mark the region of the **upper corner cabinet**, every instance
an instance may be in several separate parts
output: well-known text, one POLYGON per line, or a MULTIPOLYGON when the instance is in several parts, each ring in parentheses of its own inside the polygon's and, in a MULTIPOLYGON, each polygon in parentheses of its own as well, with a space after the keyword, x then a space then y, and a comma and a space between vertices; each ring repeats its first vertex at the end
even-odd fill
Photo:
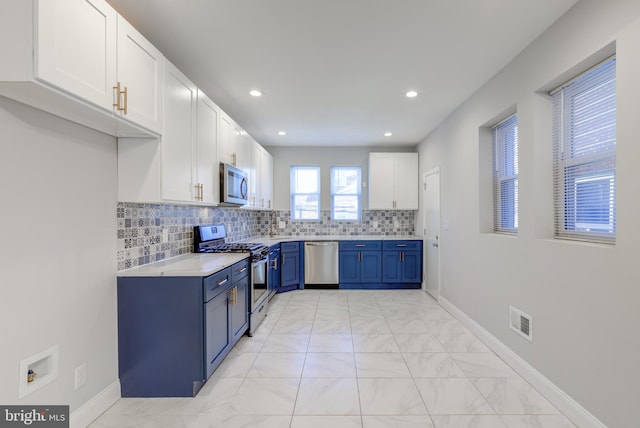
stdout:
POLYGON ((419 206, 418 197, 419 181, 418 172, 419 166, 417 153, 369 153, 369 209, 402 210, 417 210, 419 206))
POLYGON ((161 88, 162 70, 164 59, 161 53, 139 33, 104 0, 53 1, 49 0, 3 0, 3 15, 0 19, 0 51, 4 56, 14 58, 9 65, 0 72, 1 94, 114 136, 147 136, 161 134, 161 88))

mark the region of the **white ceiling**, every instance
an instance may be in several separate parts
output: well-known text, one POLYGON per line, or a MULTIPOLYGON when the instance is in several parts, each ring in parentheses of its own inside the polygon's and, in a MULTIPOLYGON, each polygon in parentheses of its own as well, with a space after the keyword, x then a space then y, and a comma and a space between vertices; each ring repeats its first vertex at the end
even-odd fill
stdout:
POLYGON ((347 146, 416 145, 452 111, 572 6, 578 0, 107 0, 257 141, 266 146, 347 146), (409 99, 404 94, 411 89, 420 92, 417 98, 409 99), (264 96, 256 98, 249 95, 250 89, 260 89, 264 96), (382 136, 386 131, 394 133, 390 138, 382 136), (278 136, 280 130, 286 130, 287 136, 278 136))

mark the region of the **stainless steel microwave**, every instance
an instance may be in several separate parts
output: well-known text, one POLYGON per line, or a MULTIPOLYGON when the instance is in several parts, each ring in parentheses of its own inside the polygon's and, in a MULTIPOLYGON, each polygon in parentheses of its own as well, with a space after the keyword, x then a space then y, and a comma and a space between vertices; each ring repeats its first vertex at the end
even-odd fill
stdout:
POLYGON ((247 204, 248 200, 248 177, 246 172, 229 164, 221 163, 220 166, 220 178, 221 190, 220 195, 221 200, 219 204, 229 206, 238 206, 247 204))

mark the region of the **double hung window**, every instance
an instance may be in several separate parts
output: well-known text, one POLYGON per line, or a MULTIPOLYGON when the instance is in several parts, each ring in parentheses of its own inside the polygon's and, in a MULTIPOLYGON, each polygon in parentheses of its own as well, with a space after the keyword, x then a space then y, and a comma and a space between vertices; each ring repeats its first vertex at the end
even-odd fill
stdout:
POLYGON ((518 229, 518 130, 517 115, 514 114, 496 125, 492 128, 493 140, 493 159, 494 173, 493 182, 494 204, 494 232, 516 234, 518 229))
POLYGON ((292 220, 320 220, 320 168, 315 166, 291 166, 290 171, 290 188, 291 202, 291 216, 292 220))
POLYGON ((555 236, 561 238, 585 240, 593 242, 614 243, 616 232, 616 59, 611 58, 551 92, 553 104, 553 165, 555 197, 555 236))
POLYGON ((346 220, 359 221, 361 217, 361 167, 331 167, 331 207, 333 220, 346 220))

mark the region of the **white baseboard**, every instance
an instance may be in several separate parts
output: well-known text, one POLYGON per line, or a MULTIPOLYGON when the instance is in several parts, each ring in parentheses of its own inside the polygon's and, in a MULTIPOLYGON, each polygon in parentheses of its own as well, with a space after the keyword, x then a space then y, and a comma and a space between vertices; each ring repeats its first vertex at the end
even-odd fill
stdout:
POLYGON ((510 366, 525 380, 535 388, 549 401, 555 406, 568 418, 580 428, 608 428, 603 423, 528 363, 522 358, 452 303, 445 298, 441 296, 438 300, 441 306, 455 317, 510 366))
POLYGON ((85 428, 121 398, 121 390, 119 380, 117 380, 88 401, 74 412, 70 416, 70 428, 85 428))

